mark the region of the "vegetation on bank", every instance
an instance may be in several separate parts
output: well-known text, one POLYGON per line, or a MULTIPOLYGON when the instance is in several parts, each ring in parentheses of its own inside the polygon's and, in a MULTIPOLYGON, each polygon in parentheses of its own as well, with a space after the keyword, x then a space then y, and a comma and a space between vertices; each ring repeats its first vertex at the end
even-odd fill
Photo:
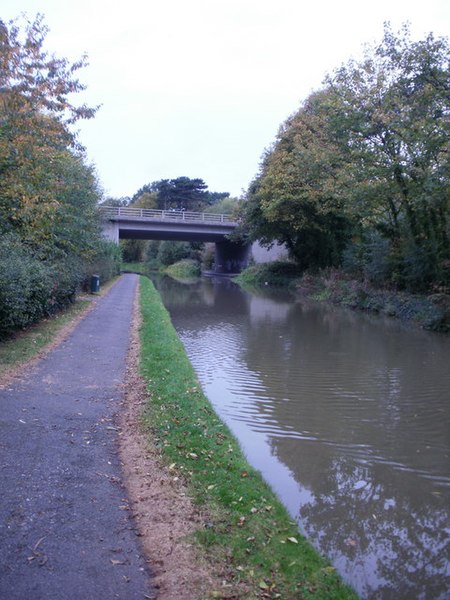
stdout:
POLYGON ((201 273, 200 266, 198 262, 192 259, 184 259, 166 267, 164 272, 173 277, 179 278, 183 278, 187 279, 192 278, 199 277, 201 273))
POLYGON ((147 275, 152 272, 159 273, 165 273, 173 277, 188 279, 199 277, 201 273, 200 265, 199 262, 193 259, 185 258, 167 266, 154 263, 150 264, 143 262, 122 262, 121 267, 121 272, 130 272, 143 275, 147 275))
POLYGON ((444 333, 450 332, 450 295, 441 292, 425 295, 416 294, 372 286, 368 281, 354 279, 342 270, 324 269, 314 274, 306 272, 301 274, 295 263, 275 262, 252 266, 240 274, 235 280, 241 286, 251 289, 268 286, 288 288, 299 296, 319 301, 327 301, 354 309, 363 310, 414 322, 426 329, 444 333))
POLYGON ((281 287, 292 287, 301 275, 301 271, 297 264, 293 262, 278 261, 268 263, 264 263, 251 266, 239 274, 233 281, 243 286, 256 288, 264 286, 281 287))
MULTIPOLYGON (((88 310, 94 297, 81 296, 74 302, 50 316, 44 318, 23 331, 16 331, 0 344, 0 378, 11 370, 13 371, 28 361, 38 356, 49 347, 64 327, 69 326, 80 316, 88 310)), ((101 285, 99 295, 104 295, 115 282, 115 278, 106 285, 101 285)))
POLYGON ((135 273, 144 275, 147 274, 147 267, 145 263, 139 262, 122 262, 120 268, 121 272, 126 273, 135 273))
POLYGON ((448 147, 450 131, 448 90, 450 86, 450 46, 447 38, 435 38, 432 33, 419 41, 412 41, 407 26, 395 34, 387 23, 381 43, 367 48, 362 61, 351 60, 328 76, 321 89, 311 94, 297 111, 282 125, 274 143, 264 154, 259 172, 249 187, 242 209, 242 234, 267 245, 280 241, 288 248, 291 257, 303 271, 330 268, 341 268, 372 284, 414 293, 433 293, 450 289, 449 188, 450 162, 448 147))
POLYGON ((26 331, 17 333, 1 344, 0 345, 0 378, 10 370, 16 368, 39 355, 54 339, 60 330, 90 306, 88 301, 77 301, 66 309, 50 317, 43 319, 37 324, 31 327, 26 331))
MULTIPOLYGON (((301 535, 284 508, 258 473, 248 465, 235 439, 218 417, 203 393, 193 369, 156 290, 147 278, 141 278, 141 308, 143 319, 141 331, 141 374, 145 379, 150 396, 143 418, 145 425, 174 476, 185 478, 194 501, 207 510, 208 520, 195 536, 206 557, 230 587, 227 591, 239 590, 237 597, 248 598, 319 599, 356 598, 355 594, 343 584, 333 567, 315 551, 301 535)), ((224 597, 220 591, 215 592, 219 595, 211 597, 224 597)))
POLYGON ((116 246, 102 238, 97 206, 102 196, 93 166, 89 165, 72 127, 79 119, 92 118, 97 109, 72 103, 72 97, 85 88, 77 78, 77 72, 87 64, 84 58, 72 65, 65 59, 48 55, 43 46, 48 30, 40 16, 20 29, 16 21, 0 22, 0 59, 2 67, 2 83, 0 113, 0 339, 34 323, 73 302, 76 293, 95 272, 103 282, 118 273, 120 253, 116 246))

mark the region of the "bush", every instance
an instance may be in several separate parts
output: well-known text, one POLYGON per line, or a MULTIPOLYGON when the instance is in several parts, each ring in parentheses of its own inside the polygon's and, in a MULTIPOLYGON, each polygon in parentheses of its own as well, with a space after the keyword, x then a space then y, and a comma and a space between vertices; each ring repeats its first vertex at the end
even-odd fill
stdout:
POLYGON ((376 285, 381 285, 390 279, 392 269, 391 258, 391 245, 388 239, 381 236, 378 232, 375 231, 368 234, 365 244, 365 253, 363 271, 365 279, 376 285))
POLYGON ((88 282, 91 274, 97 273, 103 282, 120 272, 120 248, 107 240, 99 240, 92 260, 87 266, 79 257, 62 253, 43 260, 39 258, 15 234, 6 234, 0 241, 0 338, 3 338, 17 329, 22 329, 34 323, 74 301, 77 292, 83 281, 88 282))
POLYGON ((88 290, 90 278, 94 273, 100 277, 100 282, 104 282, 108 281, 119 274, 122 260, 121 248, 113 242, 103 239, 99 239, 96 244, 95 252, 92 258, 89 262, 85 271, 85 278, 84 287, 88 290))
POLYGON ((294 281, 301 276, 302 271, 298 265, 292 262, 276 261, 273 262, 260 264, 250 267, 241 273, 236 279, 237 282, 246 285, 251 285, 255 286, 268 285, 278 287, 283 287, 288 286, 294 281))
POLYGON ((200 268, 199 263, 194 260, 190 259, 184 259, 168 267, 165 272, 170 275, 174 277, 180 278, 184 278, 188 279, 200 276, 200 268))
POLYGON ((50 310, 57 310, 74 301, 77 292, 81 287, 85 274, 84 266, 81 260, 74 256, 65 256, 57 260, 53 261, 51 269, 53 283, 51 292, 50 305, 50 310))
POLYGON ((43 261, 38 258, 14 235, 7 235, 0 241, 0 337, 4 337, 16 329, 24 328, 34 323, 74 301, 76 292, 83 279, 83 267, 81 261, 73 257, 63 257, 53 261, 43 261))
POLYGON ((159 247, 157 258, 158 262, 163 266, 168 266, 177 262, 183 259, 191 257, 191 248, 189 243, 177 241, 162 241, 159 247))
POLYGON ((212 270, 215 262, 215 245, 212 243, 207 243, 204 247, 201 257, 201 263, 202 269, 208 271, 212 270))

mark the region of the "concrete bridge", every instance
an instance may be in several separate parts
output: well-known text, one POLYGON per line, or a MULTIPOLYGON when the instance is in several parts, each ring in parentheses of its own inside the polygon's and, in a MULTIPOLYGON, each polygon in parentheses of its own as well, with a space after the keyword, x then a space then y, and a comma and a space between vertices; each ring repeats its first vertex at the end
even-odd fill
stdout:
POLYGON ((166 240, 211 242, 215 243, 215 272, 226 274, 239 272, 248 266, 251 245, 230 241, 227 236, 232 233, 237 226, 236 222, 228 215, 208 213, 201 213, 173 210, 158 210, 127 207, 101 207, 104 236, 116 243, 121 239, 166 240))

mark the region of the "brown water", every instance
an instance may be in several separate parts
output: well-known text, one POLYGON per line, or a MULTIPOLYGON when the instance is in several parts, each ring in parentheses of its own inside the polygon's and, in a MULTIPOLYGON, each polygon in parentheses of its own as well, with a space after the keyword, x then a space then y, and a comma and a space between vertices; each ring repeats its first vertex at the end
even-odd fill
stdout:
POLYGON ((156 284, 209 399, 238 438, 249 461, 260 470, 314 545, 325 554, 362 598, 429 599, 450 598, 449 538, 450 528, 450 339, 407 326, 398 322, 318 304, 300 302, 285 294, 252 295, 243 292, 231 282, 206 280, 188 285, 165 279, 156 284))

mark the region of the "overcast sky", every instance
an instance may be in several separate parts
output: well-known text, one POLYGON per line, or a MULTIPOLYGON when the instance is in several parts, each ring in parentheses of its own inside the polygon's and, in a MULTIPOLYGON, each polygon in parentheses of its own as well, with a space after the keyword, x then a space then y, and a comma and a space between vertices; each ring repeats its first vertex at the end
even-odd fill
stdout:
POLYGON ((408 20, 415 40, 430 32, 438 35, 450 35, 450 2, 446 0, 321 0, 120 0, 39 0, 1 0, 0 17, 6 21, 24 12, 32 18, 39 12, 45 14, 45 22, 50 29, 46 46, 50 52, 73 61, 86 52, 91 65, 80 73, 80 79, 89 87, 80 100, 92 105, 102 104, 95 118, 80 124, 80 140, 86 146, 88 159, 95 164, 105 193, 114 197, 131 196, 146 183, 165 178, 184 176, 202 178, 212 191, 225 191, 239 197, 256 174, 262 153, 273 141, 280 125, 312 91, 319 88, 324 76, 352 57, 358 58, 364 44, 380 41, 384 22, 390 21, 395 30, 408 20))

